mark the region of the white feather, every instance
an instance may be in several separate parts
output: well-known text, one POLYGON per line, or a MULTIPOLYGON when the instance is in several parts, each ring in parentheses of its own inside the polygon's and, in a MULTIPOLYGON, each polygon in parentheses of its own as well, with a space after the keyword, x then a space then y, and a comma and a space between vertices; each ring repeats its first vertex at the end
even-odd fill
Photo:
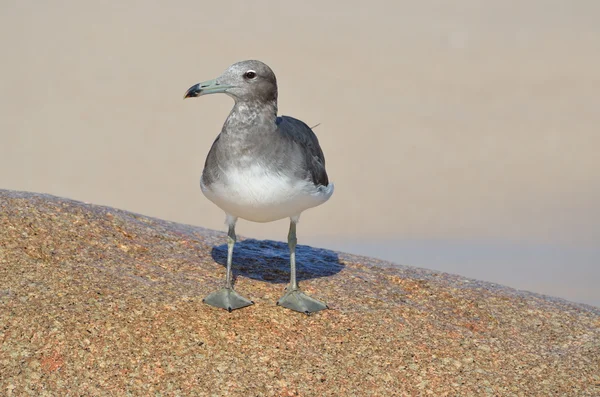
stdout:
POLYGON ((334 187, 332 183, 325 187, 321 186, 317 187, 310 180, 296 179, 267 169, 258 163, 247 168, 231 168, 224 171, 223 178, 214 182, 208 187, 201 182, 201 188, 206 197, 230 215, 256 222, 269 222, 288 217, 298 217, 302 211, 319 205, 327 201, 333 193, 334 187))

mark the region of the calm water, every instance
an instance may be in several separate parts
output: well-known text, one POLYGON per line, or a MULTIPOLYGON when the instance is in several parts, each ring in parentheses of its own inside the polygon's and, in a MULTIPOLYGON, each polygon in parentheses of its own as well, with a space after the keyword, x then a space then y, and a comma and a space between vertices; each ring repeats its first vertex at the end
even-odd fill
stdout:
POLYGON ((387 260, 400 264, 427 268, 506 285, 518 289, 545 294, 600 307, 600 248, 580 248, 498 242, 419 240, 368 241, 353 240, 355 241, 311 241, 310 243, 328 248, 387 260))

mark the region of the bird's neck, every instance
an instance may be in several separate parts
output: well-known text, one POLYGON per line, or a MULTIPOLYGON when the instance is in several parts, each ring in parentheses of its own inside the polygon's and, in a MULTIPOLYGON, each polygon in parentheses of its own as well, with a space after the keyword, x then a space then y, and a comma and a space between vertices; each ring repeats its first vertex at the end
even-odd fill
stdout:
POLYGON ((252 133, 261 131, 268 132, 276 126, 277 110, 277 102, 274 100, 269 102, 249 101, 237 101, 225 122, 223 132, 232 134, 247 133, 252 133))

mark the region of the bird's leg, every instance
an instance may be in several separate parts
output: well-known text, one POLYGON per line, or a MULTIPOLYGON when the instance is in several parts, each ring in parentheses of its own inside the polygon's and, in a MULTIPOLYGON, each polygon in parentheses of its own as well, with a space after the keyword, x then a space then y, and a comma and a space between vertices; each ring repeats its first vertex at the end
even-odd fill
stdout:
POLYGON ((233 250, 236 240, 235 228, 235 224, 233 225, 229 225, 227 241, 228 249, 227 259, 226 280, 226 288, 232 289, 232 260, 233 250))
POLYGON ((290 252, 290 290, 296 290, 298 289, 296 273, 296 269, 295 252, 297 243, 296 232, 296 223, 290 220, 290 227, 288 235, 288 244, 290 252))
POLYGON ((280 298, 277 304, 290 309, 307 314, 309 314, 328 308, 327 305, 303 293, 298 287, 297 283, 296 270, 295 251, 297 242, 296 233, 296 222, 292 219, 290 223, 290 227, 288 237, 288 244, 290 251, 290 283, 284 296, 280 298))
POLYGON ((225 309, 231 312, 232 310, 242 308, 254 303, 240 295, 233 289, 232 276, 232 259, 233 249, 236 241, 235 226, 235 220, 229 222, 228 239, 228 252, 227 259, 226 282, 225 288, 210 294, 202 301, 209 305, 225 309))

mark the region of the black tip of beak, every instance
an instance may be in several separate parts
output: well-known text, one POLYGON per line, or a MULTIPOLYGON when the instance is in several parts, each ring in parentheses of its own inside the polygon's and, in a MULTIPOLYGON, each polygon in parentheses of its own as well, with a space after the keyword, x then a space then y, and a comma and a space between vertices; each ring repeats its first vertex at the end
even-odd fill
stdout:
POLYGON ((184 96, 184 100, 186 98, 193 97, 197 97, 200 95, 201 91, 200 85, 198 84, 196 84, 188 89, 185 94, 184 96))

